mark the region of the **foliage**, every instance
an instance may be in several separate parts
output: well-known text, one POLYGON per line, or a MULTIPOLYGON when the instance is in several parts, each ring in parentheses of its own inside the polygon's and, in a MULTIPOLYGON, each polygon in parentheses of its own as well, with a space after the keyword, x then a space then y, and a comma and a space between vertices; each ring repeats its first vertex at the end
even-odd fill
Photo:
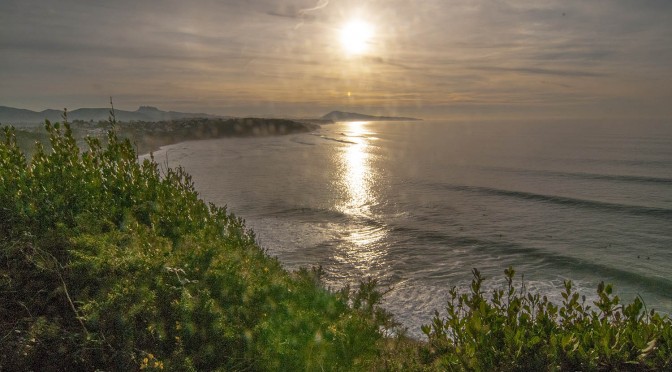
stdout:
POLYGON ((63 125, 46 123, 50 151, 38 143, 30 160, 20 151, 13 128, 3 128, 4 137, 0 143, 0 370, 409 370, 487 370, 510 371, 545 370, 672 370, 672 323, 668 317, 647 311, 639 299, 623 305, 608 284, 598 286, 598 299, 590 306, 566 281, 562 306, 555 305, 545 297, 514 288, 514 269, 505 270, 507 285, 487 298, 482 289, 483 278, 476 269, 470 290, 464 293, 452 288, 444 317, 437 312, 431 324, 422 327, 428 342, 408 339, 397 328, 395 337, 388 333, 395 325, 389 314, 379 307, 381 296, 373 279, 363 280, 355 290, 328 291, 320 285, 321 268, 289 273, 261 250, 241 219, 199 199, 190 177, 181 169, 162 169, 151 159, 139 162, 129 141, 119 139, 113 130, 108 133, 105 147, 100 139, 88 138, 85 152, 80 149, 67 122, 63 125))
POLYGON ((562 306, 553 305, 547 297, 516 290, 513 283, 515 271, 511 268, 505 270, 507 288, 493 291, 491 298, 487 299, 482 290, 483 279, 476 269, 469 293, 460 293, 452 287, 444 318, 437 312, 431 324, 421 327, 429 340, 424 348, 425 362, 434 367, 446 370, 482 370, 515 371, 566 370, 570 371, 619 370, 672 370, 672 325, 669 318, 653 312, 643 312, 643 302, 637 298, 630 304, 622 305, 618 296, 612 296, 612 285, 600 284, 597 289, 598 300, 591 305, 586 304, 586 299, 573 290, 571 282, 566 280, 562 306))
POLYGON ((380 299, 374 281, 363 282, 359 290, 332 293, 319 285, 319 270, 288 273, 256 245, 254 234, 244 227, 244 222, 222 209, 199 200, 190 177, 181 169, 162 169, 151 159, 139 162, 129 141, 120 139, 110 130, 105 148, 98 139, 87 138, 88 150, 79 150, 69 125, 46 123, 51 149, 48 153, 39 143, 30 161, 20 152, 13 129, 4 127, 4 139, 0 145, 0 365, 0 370, 132 370, 136 369, 197 370, 340 370, 367 369, 390 316, 377 307, 380 299))

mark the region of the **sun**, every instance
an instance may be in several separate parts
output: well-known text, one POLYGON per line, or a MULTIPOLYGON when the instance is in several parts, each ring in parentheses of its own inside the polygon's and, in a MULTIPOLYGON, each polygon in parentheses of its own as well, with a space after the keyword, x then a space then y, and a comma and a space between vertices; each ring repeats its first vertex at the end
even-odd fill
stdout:
POLYGON ((371 47, 371 42, 374 35, 374 28, 370 23, 359 20, 353 20, 343 26, 340 31, 340 42, 345 52, 350 55, 360 55, 369 51, 371 47))

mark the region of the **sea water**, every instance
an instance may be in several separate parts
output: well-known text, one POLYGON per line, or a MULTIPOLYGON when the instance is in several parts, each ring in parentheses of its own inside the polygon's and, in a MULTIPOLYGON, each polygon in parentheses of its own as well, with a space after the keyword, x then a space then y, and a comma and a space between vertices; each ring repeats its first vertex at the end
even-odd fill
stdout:
POLYGON ((354 122, 325 125, 311 133, 273 137, 221 139, 187 142, 165 147, 154 154, 158 162, 186 168, 202 198, 229 209, 254 229, 260 245, 289 269, 321 265, 326 273, 325 283, 335 289, 370 276, 378 279, 382 289, 387 291, 384 304, 413 335, 420 336, 419 326, 429 322, 435 310, 442 310, 452 285, 467 290, 473 268, 478 268, 487 279, 486 291, 502 285, 503 270, 512 265, 519 274, 515 283, 560 303, 563 282, 568 279, 591 301, 599 281, 611 282, 624 302, 641 295, 649 309, 672 312, 672 127, 671 123, 499 122, 416 121, 412 122, 354 122))

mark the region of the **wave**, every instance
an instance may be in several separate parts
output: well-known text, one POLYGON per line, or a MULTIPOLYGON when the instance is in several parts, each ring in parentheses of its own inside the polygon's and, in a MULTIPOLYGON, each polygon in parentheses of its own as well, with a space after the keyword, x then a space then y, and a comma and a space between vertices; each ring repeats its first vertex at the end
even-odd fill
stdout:
MULTIPOLYGON (((611 165, 626 166, 642 168, 656 167, 657 168, 669 168, 672 164, 671 160, 655 160, 633 159, 614 159, 586 158, 578 159, 582 163, 597 164, 611 165)), ((578 160, 576 159, 557 159, 566 162, 574 163, 578 160)))
POLYGON ((315 133, 311 133, 311 135, 313 135, 325 140, 337 142, 341 143, 352 144, 357 144, 357 142, 350 141, 336 138, 330 137, 323 135, 315 133))
POLYGON ((554 176, 562 178, 574 178, 594 180, 601 180, 621 182, 628 182, 643 183, 668 185, 672 184, 672 178, 668 178, 648 176, 628 175, 619 175, 601 174, 593 173, 573 172, 551 171, 508 168, 492 168, 496 170, 503 170, 518 173, 523 173, 550 176, 554 176))
POLYGON ((495 241, 470 237, 452 236, 438 232, 406 227, 396 227, 391 230, 408 238, 406 239, 435 245, 448 246, 452 248, 468 248, 473 252, 483 253, 493 256, 519 256, 528 261, 537 260, 541 263, 555 268, 562 267, 570 268, 574 272, 580 272, 599 277, 616 279, 646 288, 646 290, 661 296, 668 296, 672 291, 672 281, 664 278, 649 276, 581 258, 561 254, 505 241, 495 241))
POLYGON ((295 143, 304 145, 313 146, 316 144, 314 143, 306 142, 296 138, 291 139, 291 141, 295 143))
POLYGON ((313 220, 320 221, 325 220, 331 222, 336 222, 345 220, 351 217, 346 214, 335 210, 309 207, 291 207, 289 208, 285 208, 266 213, 267 216, 280 217, 294 217, 309 218, 313 220))
POLYGON ((448 185, 442 184, 441 187, 451 190, 456 191, 474 192, 499 196, 550 203, 565 206, 570 206, 587 208, 618 212, 623 212, 638 215, 666 218, 672 218, 672 209, 642 206, 605 202, 593 200, 582 199, 553 195, 549 195, 520 191, 516 191, 478 186, 454 185, 448 185))
POLYGON ((352 215, 331 209, 316 208, 310 207, 290 207, 288 208, 282 208, 271 212, 265 213, 265 216, 274 217, 302 219, 317 223, 338 223, 343 224, 363 226, 367 228, 383 228, 386 226, 383 222, 371 217, 360 215, 352 215))
POLYGON ((619 175, 590 174, 588 173, 567 173, 567 175, 583 178, 616 181, 635 182, 642 183, 665 184, 672 184, 672 179, 646 176, 619 175))

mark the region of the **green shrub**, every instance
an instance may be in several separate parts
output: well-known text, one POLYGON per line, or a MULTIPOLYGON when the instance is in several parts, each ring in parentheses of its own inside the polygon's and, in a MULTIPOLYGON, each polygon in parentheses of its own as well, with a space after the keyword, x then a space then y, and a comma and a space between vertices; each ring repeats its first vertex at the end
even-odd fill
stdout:
POLYGON ((68 125, 46 123, 51 152, 38 145, 29 162, 19 150, 12 128, 4 128, 4 140, 0 146, 0 274, 0 370, 145 369, 190 370, 340 370, 367 369, 389 316, 378 308, 379 297, 374 281, 364 282, 360 291, 331 293, 319 285, 318 271, 286 272, 275 259, 270 258, 256 245, 254 234, 245 228, 242 220, 200 200, 188 175, 181 169, 160 169, 152 159, 139 162, 129 141, 120 139, 110 131, 105 148, 99 140, 88 138, 86 152, 79 149, 68 125))
POLYGON ((627 305, 622 305, 619 298, 612 295, 612 286, 601 284, 597 288, 598 300, 593 303, 595 307, 586 304, 586 299, 573 290, 571 281, 565 282, 562 306, 557 306, 549 301, 547 297, 516 290, 513 284, 514 269, 505 269, 507 288, 495 290, 488 300, 482 290, 483 279, 476 269, 469 293, 459 293, 455 287, 451 289, 445 318, 437 312, 431 324, 421 327, 429 339, 423 351, 427 365, 449 370, 496 370, 500 371, 583 370, 670 370, 672 366, 672 325, 669 318, 653 312, 643 312, 643 303, 638 299, 627 305))

